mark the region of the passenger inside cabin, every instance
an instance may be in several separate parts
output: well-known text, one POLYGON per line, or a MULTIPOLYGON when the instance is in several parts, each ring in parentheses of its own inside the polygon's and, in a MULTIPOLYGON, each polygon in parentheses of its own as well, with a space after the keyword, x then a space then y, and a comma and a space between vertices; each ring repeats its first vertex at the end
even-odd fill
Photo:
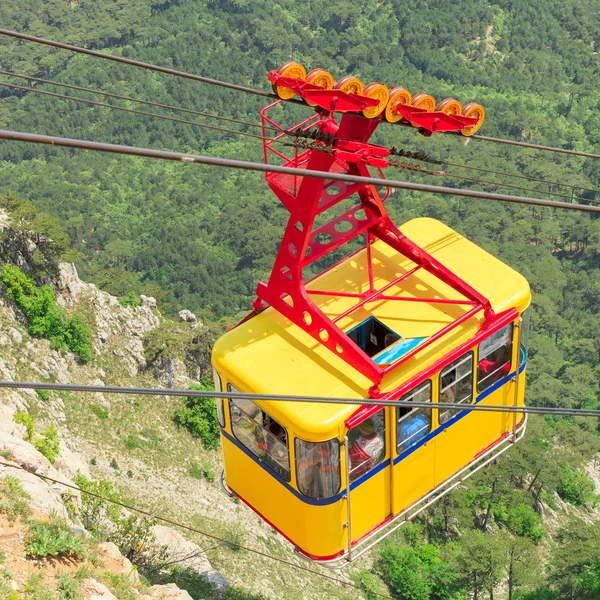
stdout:
POLYGON ((379 463, 385 451, 385 440, 383 431, 376 431, 376 427, 373 419, 367 419, 358 425, 360 435, 351 446, 349 451, 350 461, 350 480, 354 481, 369 471, 379 463))

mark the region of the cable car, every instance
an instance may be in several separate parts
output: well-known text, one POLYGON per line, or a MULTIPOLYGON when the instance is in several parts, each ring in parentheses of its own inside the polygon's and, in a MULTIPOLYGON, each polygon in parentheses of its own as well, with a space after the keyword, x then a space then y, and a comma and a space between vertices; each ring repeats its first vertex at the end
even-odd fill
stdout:
POLYGON ((273 156, 284 165, 319 172, 319 176, 266 173, 266 182, 290 214, 269 280, 258 284, 253 312, 214 344, 212 359, 218 391, 378 401, 376 405, 241 399, 234 397, 217 402, 224 464, 221 480, 225 492, 236 495, 289 541, 305 557, 333 568, 343 567, 518 441, 525 432, 525 414, 468 410, 469 405, 523 405, 530 289, 523 276, 436 219, 417 218, 397 228, 384 207, 389 193, 365 180, 372 168, 386 168, 388 149, 368 143, 380 120, 360 114, 374 107, 372 98, 334 88, 335 99, 307 87, 310 100, 316 105, 315 113, 294 128, 317 141, 303 152, 287 156, 272 145, 291 131, 267 115, 280 99, 263 108, 264 127, 264 153, 266 162, 273 156), (365 245, 337 262, 339 249, 357 238, 365 245), (330 261, 314 278, 305 280, 306 271, 323 265, 324 260, 330 261), (403 406, 385 406, 397 399, 403 406))

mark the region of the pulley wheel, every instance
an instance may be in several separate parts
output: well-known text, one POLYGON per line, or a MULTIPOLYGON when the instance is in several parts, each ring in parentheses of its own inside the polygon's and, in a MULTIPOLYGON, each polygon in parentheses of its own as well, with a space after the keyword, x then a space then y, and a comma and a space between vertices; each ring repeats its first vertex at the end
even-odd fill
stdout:
MULTIPOLYGON (((311 84, 320 87, 324 89, 329 90, 333 89, 334 83, 334 79, 332 75, 328 72, 323 69, 318 68, 311 71, 306 77, 306 81, 311 84)), ((316 103, 308 101, 305 102, 311 106, 316 106, 316 103)))
POLYGON ((485 118, 485 109, 480 105, 476 103, 468 103, 463 109, 462 116, 472 118, 477 118, 477 122, 473 125, 465 127, 461 130, 461 134, 465 136, 470 136, 477 132, 483 123, 485 118))
POLYGON ((401 113, 396 110, 399 105, 411 105, 412 97, 409 91, 400 87, 395 87, 391 89, 388 103, 385 110, 384 117, 388 122, 393 123, 400 121, 404 118, 401 113))
MULTIPOLYGON (((419 93, 414 96, 412 100, 411 105, 416 108, 422 109, 428 112, 434 112, 436 107, 436 102, 434 97, 428 94, 424 93, 419 93)), ((411 123, 413 127, 419 128, 420 126, 414 123, 411 123)))
POLYGON ((446 98, 437 105, 436 111, 441 112, 447 115, 454 116, 461 116, 462 112, 462 106, 460 102, 452 98, 446 98))
POLYGON ((363 115, 368 118, 374 118, 380 115, 385 109, 389 99, 390 95, 388 88, 384 85, 377 82, 373 82, 364 89, 363 95, 367 97, 379 100, 379 104, 373 107, 363 110, 363 115))
POLYGON ((364 90, 364 86, 362 82, 357 78, 353 76, 349 75, 344 77, 335 83, 334 88, 346 93, 353 94, 362 95, 364 90))
MULTIPOLYGON (((282 76, 298 79, 306 79, 306 69, 301 65, 294 62, 287 62, 278 69, 277 73, 282 76)), ((289 100, 295 96, 295 92, 290 88, 274 85, 272 85, 273 92, 283 100, 289 100)))

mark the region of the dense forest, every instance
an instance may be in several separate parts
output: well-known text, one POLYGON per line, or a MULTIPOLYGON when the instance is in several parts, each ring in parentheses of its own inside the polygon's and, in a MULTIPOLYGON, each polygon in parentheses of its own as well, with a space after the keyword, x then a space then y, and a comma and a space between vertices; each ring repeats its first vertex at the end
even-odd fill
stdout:
MULTIPOLYGON (((293 58, 310 68, 323 67, 338 77, 348 74, 433 95, 480 102, 488 111, 482 134, 590 151, 599 148, 600 4, 593 0, 408 1, 276 0, 22 0, 0 5, 1 26, 266 90, 268 71, 293 58)), ((256 282, 268 275, 287 215, 258 174, 2 142, 0 146, 0 191, 13 193, 57 218, 72 241, 81 275, 120 297, 132 291, 154 296, 168 313, 188 307, 210 322, 228 322, 251 307, 256 282)), ((396 599, 491 598, 501 581, 511 597, 535 600, 600 597, 600 526, 589 524, 595 499, 585 468, 600 450, 598 423, 588 419, 548 420, 534 418, 526 443, 507 460, 455 494, 399 538, 404 543, 384 547, 371 573, 359 573, 361 586, 378 590, 384 580, 396 599), (550 528, 543 520, 556 509, 556 497, 582 510, 550 528)), ((588 214, 398 191, 389 198, 388 209, 398 223, 423 214, 440 219, 519 270, 532 283, 534 314, 526 400, 533 405, 599 408, 600 342, 600 220, 588 214)), ((5 88, 2 83, 29 85, 21 80, 0 76, 0 128, 261 161, 260 140, 5 88)), ((389 178, 506 192, 502 182, 531 188, 513 192, 550 198, 549 191, 600 201, 600 194, 561 186, 599 187, 600 161, 445 136, 422 137, 413 129, 381 125, 374 138, 382 144, 422 151, 439 160, 544 179, 548 184, 487 175, 498 184, 468 181, 473 173, 451 166, 446 173, 459 174, 466 180, 388 169, 389 178)), ((265 100, 168 76, 0 37, 0 69, 255 122, 265 100)), ((65 93, 46 84, 30 84, 30 88, 65 93)), ((107 98, 106 104, 136 108, 134 104, 107 98)), ((291 118, 307 114, 303 108, 290 108, 291 118)))

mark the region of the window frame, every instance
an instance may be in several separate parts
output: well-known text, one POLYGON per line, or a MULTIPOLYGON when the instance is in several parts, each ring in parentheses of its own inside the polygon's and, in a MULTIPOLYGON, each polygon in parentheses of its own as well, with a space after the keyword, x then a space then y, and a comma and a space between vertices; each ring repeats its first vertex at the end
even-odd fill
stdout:
MULTIPOLYGON (((263 464, 264 464, 274 473, 286 482, 291 482, 291 463, 290 440, 287 428, 251 400, 246 400, 253 404, 262 414, 262 419, 264 424, 264 417, 268 417, 271 422, 275 422, 284 431, 286 442, 284 446, 287 452, 287 469, 271 456, 271 454, 265 451, 265 455, 268 459, 258 455, 255 450, 242 441, 236 432, 234 426, 234 419, 231 417, 231 428, 233 435, 238 442, 263 464), (272 463, 276 463, 281 469, 288 471, 286 476, 282 475, 272 463)), ((272 437, 276 437, 263 425, 258 423, 256 419, 247 414, 245 410, 236 404, 235 399, 230 399, 230 413, 231 415, 232 405, 257 427, 261 429, 261 433, 266 433, 272 437)), ((235 387, 228 383, 228 391, 238 391, 235 387)), ((279 442, 283 444, 281 440, 274 438, 279 442)))
POLYGON ((474 352, 472 348, 444 367, 438 374, 438 392, 437 397, 438 419, 439 425, 444 425, 455 415, 459 412, 457 409, 448 409, 443 412, 442 408, 445 403, 442 399, 442 393, 451 386, 454 386, 465 377, 454 381, 442 390, 442 379, 446 373, 460 366, 462 360, 469 358, 471 362, 470 379, 470 400, 465 399, 458 401, 454 400, 450 403, 467 404, 472 404, 475 397, 474 393, 475 389, 473 382, 474 372, 474 352), (450 413, 450 416, 446 418, 446 413, 450 413))
POLYGON ((336 437, 318 442, 310 441, 295 436, 294 443, 294 463, 296 474, 295 481, 298 491, 305 497, 317 500, 325 500, 333 498, 339 493, 342 488, 342 468, 341 464, 342 446, 340 439, 336 437), (337 482, 338 484, 336 489, 331 495, 320 497, 307 493, 309 490, 303 490, 299 477, 300 471, 298 463, 301 453, 299 450, 299 444, 314 444, 316 449, 316 444, 327 444, 337 442, 337 453, 338 461, 337 482))
POLYGON ((420 393, 421 388, 429 387, 429 396, 430 408, 412 408, 396 407, 394 414, 396 417, 396 451, 398 455, 410 449, 430 433, 433 427, 433 411, 434 407, 433 396, 433 383, 431 379, 427 379, 416 386, 404 394, 398 401, 407 401, 408 398, 420 393), (422 431, 420 430, 401 442, 399 440, 399 425, 404 422, 412 415, 419 414, 423 414, 428 411, 430 413, 427 415, 429 422, 428 429, 425 435, 405 447, 400 447, 416 435, 422 431), (408 410, 402 417, 398 417, 400 410, 408 410))
MULTIPOLYGON (((349 485, 359 480, 363 476, 367 475, 385 461, 388 453, 388 424, 387 409, 382 408, 374 414, 368 418, 373 419, 380 412, 383 416, 384 421, 383 428, 383 453, 378 461, 366 471, 354 477, 352 476, 351 461, 347 468, 349 479, 349 485)), ((357 437, 354 441, 350 442, 350 433, 358 429, 363 421, 347 431, 346 435, 348 439, 348 457, 350 457, 350 453, 354 445, 359 438, 357 437)))
MULTIPOLYGON (((477 351, 476 387, 477 395, 485 392, 503 378, 501 371, 507 363, 509 366, 507 374, 511 372, 513 362, 514 336, 515 329, 513 321, 483 340, 478 344, 477 351), (508 355, 508 360, 503 362, 503 364, 497 368, 491 373, 486 374, 483 378, 480 375, 480 365, 481 361, 488 357, 491 353, 486 354, 483 358, 481 355, 482 346, 491 340, 493 336, 497 335, 508 329, 510 329, 509 342, 508 348, 510 349, 508 355), (483 386, 480 384, 487 379, 488 379, 483 386), (497 377, 492 378, 493 375, 497 377)), ((503 347, 506 348, 506 345, 502 345, 492 351, 494 352, 503 347)))
MULTIPOLYGON (((225 428, 225 418, 224 403, 223 398, 216 398, 216 404, 218 421, 221 428, 225 428)), ((219 392, 223 392, 222 385, 222 380, 220 376, 217 371, 213 367, 213 379, 215 391, 219 392)))

